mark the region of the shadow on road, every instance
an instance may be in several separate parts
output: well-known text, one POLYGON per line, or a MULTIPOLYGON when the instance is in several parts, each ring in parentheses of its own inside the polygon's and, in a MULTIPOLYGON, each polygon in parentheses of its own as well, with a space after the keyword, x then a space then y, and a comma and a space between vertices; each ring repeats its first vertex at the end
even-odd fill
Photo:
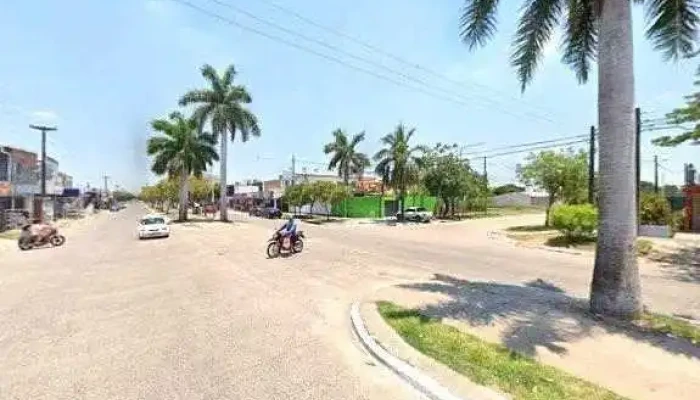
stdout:
POLYGON ((650 254, 649 259, 659 262, 664 273, 674 279, 684 282, 696 283, 700 282, 700 248, 696 247, 684 247, 671 252, 650 254))
POLYGON ((435 273, 434 279, 429 282, 398 285, 402 288, 412 290, 437 293, 449 296, 450 300, 424 306, 420 311, 426 315, 432 317, 453 319, 476 327, 490 325, 498 321, 508 320, 508 324, 501 333, 501 343, 516 351, 532 356, 536 354, 536 347, 541 346, 557 354, 562 354, 568 352, 562 345, 592 335, 594 330, 602 329, 607 333, 624 335, 636 341, 644 342, 672 353, 700 359, 700 348, 694 346, 688 341, 646 331, 641 327, 626 323, 606 320, 602 321, 588 312, 588 304, 586 300, 566 295, 561 288, 538 279, 523 286, 484 282, 473 282, 435 273))

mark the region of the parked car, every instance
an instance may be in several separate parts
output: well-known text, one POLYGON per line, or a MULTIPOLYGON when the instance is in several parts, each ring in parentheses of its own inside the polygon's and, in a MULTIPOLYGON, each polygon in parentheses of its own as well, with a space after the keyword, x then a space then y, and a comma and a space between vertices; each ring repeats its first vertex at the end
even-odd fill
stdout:
POLYGON ((260 215, 261 217, 271 219, 278 219, 282 217, 282 213, 280 209, 273 207, 266 207, 261 210, 260 215))
POLYGON ((398 220, 404 219, 403 220, 407 221, 422 222, 426 223, 431 221, 433 217, 432 213, 423 207, 409 207, 404 210, 404 214, 402 219, 401 211, 395 215, 398 220))
POLYGON ((170 228, 168 225, 168 220, 165 216, 154 214, 150 214, 140 218, 138 229, 138 238, 141 239, 161 237, 169 238, 170 232, 170 228))

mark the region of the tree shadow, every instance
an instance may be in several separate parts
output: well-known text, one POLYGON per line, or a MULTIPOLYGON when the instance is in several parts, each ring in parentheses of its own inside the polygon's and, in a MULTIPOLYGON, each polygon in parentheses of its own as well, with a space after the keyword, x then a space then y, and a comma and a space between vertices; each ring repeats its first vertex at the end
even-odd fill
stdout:
POLYGON ((700 283, 700 248, 696 247, 684 247, 674 251, 661 253, 659 252, 654 252, 648 256, 649 259, 660 263, 663 272, 672 278, 683 282, 700 283))
POLYGON ((501 342, 510 349, 534 357, 539 346, 559 355, 567 352, 565 344, 580 339, 591 336, 594 330, 602 329, 607 333, 624 335, 636 341, 644 342, 674 354, 680 354, 693 358, 700 359, 700 348, 685 340, 647 331, 642 327, 626 322, 599 318, 588 312, 588 300, 569 296, 558 286, 539 279, 527 283, 523 286, 488 282, 479 282, 469 281, 442 274, 436 274, 431 282, 403 284, 397 287, 412 290, 436 293, 449 296, 449 300, 419 308, 419 311, 428 317, 452 319, 476 327, 492 325, 508 319, 508 324, 501 333, 501 342))

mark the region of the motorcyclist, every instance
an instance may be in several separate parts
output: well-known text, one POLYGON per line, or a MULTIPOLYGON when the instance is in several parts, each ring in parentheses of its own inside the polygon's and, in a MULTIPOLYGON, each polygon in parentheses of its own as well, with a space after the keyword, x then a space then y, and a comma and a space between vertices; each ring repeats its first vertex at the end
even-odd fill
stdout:
POLYGON ((292 214, 289 218, 285 223, 280 229, 276 232, 281 235, 281 239, 289 236, 291 241, 290 244, 293 245, 296 240, 297 236, 296 234, 297 232, 298 221, 294 217, 292 214))
POLYGON ((30 237, 34 243, 40 243, 52 232, 53 228, 51 225, 36 217, 32 222, 29 228, 30 237))

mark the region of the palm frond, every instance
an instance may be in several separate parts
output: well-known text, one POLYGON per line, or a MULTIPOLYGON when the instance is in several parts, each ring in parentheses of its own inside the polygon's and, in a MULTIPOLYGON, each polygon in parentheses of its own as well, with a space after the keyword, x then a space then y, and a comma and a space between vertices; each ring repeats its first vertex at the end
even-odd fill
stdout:
POLYGON ((591 65, 595 60, 597 53, 598 31, 598 25, 596 21, 596 17, 595 2, 588 0, 568 0, 568 16, 566 19, 564 31, 564 48, 562 61, 573 69, 579 82, 583 83, 587 82, 591 65))
POLYGON ((515 35, 513 52, 511 56, 511 64, 517 69, 522 91, 531 81, 535 70, 541 58, 545 44, 550 40, 562 12, 562 0, 528 0, 522 9, 523 13, 520 19, 515 35))
POLYGON ((460 35, 464 43, 471 49, 473 49, 478 46, 483 46, 488 40, 492 38, 496 30, 496 16, 498 0, 466 0, 460 19, 460 35))
POLYGON ((231 63, 225 70, 221 80, 222 86, 226 88, 231 86, 233 82, 236 72, 235 66, 231 63))
POLYGON ((363 131, 359 133, 354 135, 350 143, 350 146, 354 148, 354 147, 365 139, 365 132, 363 131))
POLYGON ((200 103, 212 104, 218 102, 217 97, 217 93, 209 89, 200 89, 196 90, 191 90, 187 92, 181 97, 179 101, 179 105, 186 106, 191 104, 200 103))
POLYGON ((252 102, 252 97, 245 87, 246 86, 239 85, 238 86, 234 86, 227 90, 226 96, 224 102, 228 104, 233 103, 237 103, 248 104, 252 102))
POLYGON ((222 84, 222 80, 219 75, 215 68, 208 64, 204 64, 201 68, 201 73, 204 78, 209 82, 214 92, 220 92, 218 93, 224 92, 225 88, 222 84))
POLYGON ((646 35, 654 44, 656 49, 661 51, 666 59, 677 59, 683 56, 688 56, 694 53, 697 42, 698 27, 700 20, 698 16, 699 6, 697 0, 647 0, 646 5, 646 13, 649 24, 646 35))

